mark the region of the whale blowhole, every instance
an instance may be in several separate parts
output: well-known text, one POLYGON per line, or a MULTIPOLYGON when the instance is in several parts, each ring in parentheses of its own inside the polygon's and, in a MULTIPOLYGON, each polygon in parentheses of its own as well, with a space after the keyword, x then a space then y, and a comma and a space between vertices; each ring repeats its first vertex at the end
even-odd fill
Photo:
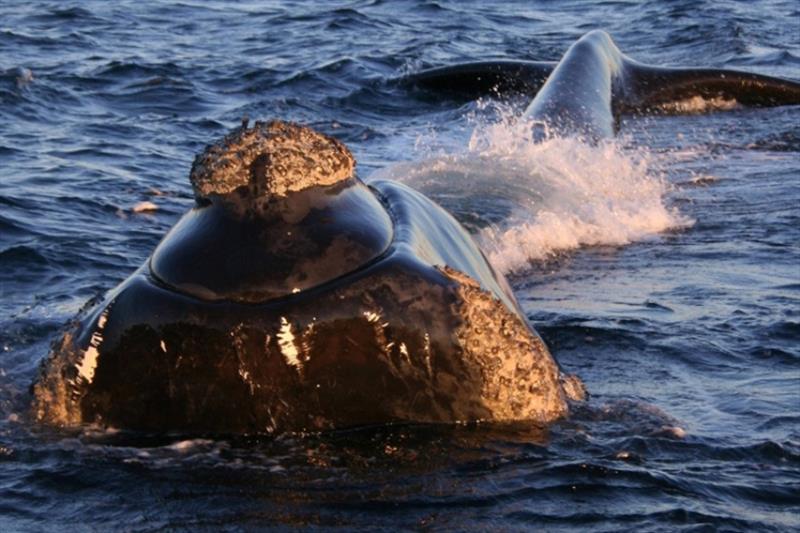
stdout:
POLYGON ((207 146, 204 151, 195 158, 190 173, 190 179, 197 203, 204 203, 216 196, 226 196, 236 191, 241 196, 255 200, 266 200, 286 197, 289 193, 302 191, 311 187, 334 185, 354 177, 355 160, 349 149, 341 141, 299 124, 278 120, 258 121, 250 128, 246 122, 216 143, 207 146))

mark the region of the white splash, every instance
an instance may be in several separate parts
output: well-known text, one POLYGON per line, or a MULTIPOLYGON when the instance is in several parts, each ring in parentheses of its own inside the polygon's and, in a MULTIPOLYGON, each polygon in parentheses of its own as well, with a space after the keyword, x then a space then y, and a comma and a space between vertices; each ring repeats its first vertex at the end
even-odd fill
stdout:
POLYGON ((199 448, 205 448, 214 444, 216 442, 206 439, 192 439, 188 440, 177 441, 165 447, 167 449, 182 453, 187 453, 198 449, 199 448))
POLYGON ((592 144, 572 138, 553 138, 540 142, 532 142, 530 125, 511 118, 489 125, 478 124, 469 141, 468 149, 459 154, 434 157, 412 165, 398 165, 381 172, 379 176, 404 181, 438 201, 475 232, 491 263, 502 272, 523 270, 533 261, 545 259, 558 252, 594 245, 623 245, 646 238, 669 229, 691 225, 691 221, 665 203, 670 187, 653 166, 656 157, 643 149, 625 149, 615 140, 592 144))

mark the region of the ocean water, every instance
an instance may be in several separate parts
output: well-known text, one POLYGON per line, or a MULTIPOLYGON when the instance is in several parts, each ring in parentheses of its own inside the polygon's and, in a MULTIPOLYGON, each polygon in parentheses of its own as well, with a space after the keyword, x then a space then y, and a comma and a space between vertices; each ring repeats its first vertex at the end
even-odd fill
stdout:
POLYGON ((5 2, 0 5, 0 522, 0 530, 236 530, 339 527, 344 530, 787 531, 800 529, 800 106, 750 110, 730 102, 682 101, 679 116, 625 117, 619 138, 593 147, 563 138, 532 145, 514 124, 526 98, 467 101, 406 89, 393 81, 424 68, 482 59, 556 60, 573 41, 590 29, 606 29, 626 54, 650 64, 736 68, 800 79, 800 7, 794 0, 747 3, 726 1, 470 2, 463 1, 261 2, 123 2, 5 2), (68 432, 38 427, 28 418, 29 386, 50 344, 84 302, 114 287, 144 261, 161 237, 192 203, 188 167, 197 152, 245 117, 295 119, 337 137, 352 147, 361 177, 392 177, 421 189, 451 210, 474 232, 495 266, 506 272, 526 313, 564 368, 584 379, 591 398, 568 419, 546 430, 522 424, 372 427, 326 434, 224 439, 135 435, 93 427, 68 432))

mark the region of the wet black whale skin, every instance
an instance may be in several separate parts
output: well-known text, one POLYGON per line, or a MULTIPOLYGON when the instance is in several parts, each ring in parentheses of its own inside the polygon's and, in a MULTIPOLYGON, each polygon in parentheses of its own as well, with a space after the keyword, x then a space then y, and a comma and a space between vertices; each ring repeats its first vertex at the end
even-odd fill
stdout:
MULTIPOLYGON (((315 430, 400 421, 441 422, 483 419, 530 419, 547 422, 564 415, 566 406, 557 367, 543 343, 527 323, 503 277, 495 273, 469 235, 447 212, 420 194, 395 182, 374 182, 369 190, 358 182, 348 194, 370 194, 383 214, 365 214, 374 224, 385 216, 390 222, 391 237, 384 250, 342 274, 333 269, 327 279, 294 293, 278 294, 256 302, 251 298, 203 298, 203 294, 183 291, 160 280, 150 269, 165 249, 179 250, 187 232, 180 221, 148 262, 78 321, 55 349, 35 390, 39 419, 62 424, 97 423, 136 430, 232 433, 315 430)), ((381 246, 383 231, 373 231, 373 251, 381 246)), ((258 286, 274 291, 276 277, 258 286)), ((317 224, 320 215, 312 209, 306 217, 317 224)), ((302 232, 303 221, 288 226, 302 232)), ((193 236, 190 249, 198 248, 193 236)))

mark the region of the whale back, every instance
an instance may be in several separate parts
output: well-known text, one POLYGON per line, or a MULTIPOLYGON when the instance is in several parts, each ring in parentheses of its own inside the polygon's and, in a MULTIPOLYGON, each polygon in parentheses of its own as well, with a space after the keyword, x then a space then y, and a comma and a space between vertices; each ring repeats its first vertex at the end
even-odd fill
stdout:
POLYGON ((499 60, 473 62, 428 69, 405 76, 397 81, 404 87, 414 87, 433 92, 445 93, 451 96, 463 96, 467 98, 474 98, 480 95, 494 94, 499 95, 507 93, 535 94, 545 82, 555 67, 555 62, 499 60))

